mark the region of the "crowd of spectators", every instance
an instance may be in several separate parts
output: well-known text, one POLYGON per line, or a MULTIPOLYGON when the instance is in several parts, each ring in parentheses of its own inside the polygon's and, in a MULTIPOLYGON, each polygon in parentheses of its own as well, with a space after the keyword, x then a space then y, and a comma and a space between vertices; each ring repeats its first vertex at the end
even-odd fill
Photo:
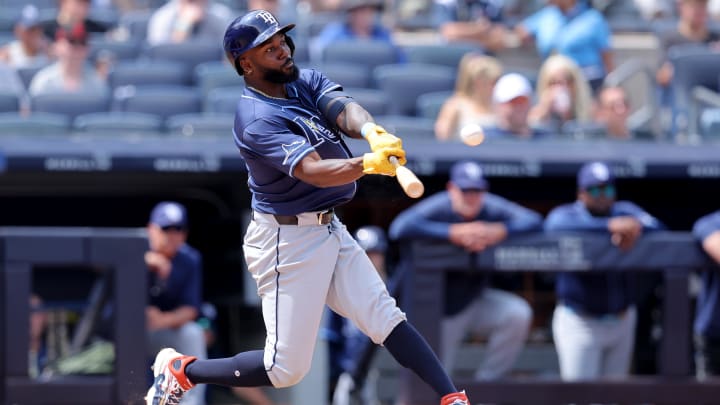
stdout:
MULTIPOLYGON (((202 102, 163 108, 162 120, 172 115, 233 113, 233 97, 224 97, 220 107, 208 90, 244 84, 222 70, 224 63, 219 44, 214 51, 197 51, 198 43, 210 48, 218 44, 229 19, 246 9, 267 8, 282 21, 297 22, 295 61, 302 67, 317 67, 352 90, 375 91, 378 121, 390 112, 393 101, 404 94, 385 94, 376 73, 379 65, 421 63, 451 67, 447 80, 457 84, 438 92, 426 75, 407 74, 408 94, 435 93, 438 106, 400 114, 435 121, 435 134, 438 141, 457 141, 460 129, 469 121, 497 134, 508 132, 495 126, 496 112, 504 104, 491 101, 492 88, 502 73, 519 73, 529 80, 535 90, 528 96, 530 127, 557 137, 574 138, 591 136, 610 139, 673 139, 677 127, 673 116, 691 108, 674 102, 672 80, 675 75, 670 50, 691 45, 703 46, 702 52, 713 53, 719 33, 715 30, 718 2, 706 0, 638 0, 634 2, 575 0, 529 1, 503 0, 436 0, 429 2, 407 0, 400 2, 339 0, 334 2, 305 0, 161 0, 133 1, 63 0, 27 6, 8 0, 0 3, 7 22, 0 30, 0 68, 4 75, 1 92, 17 95, 17 102, 1 107, 3 113, 18 113, 32 120, 32 111, 68 114, 67 108, 34 107, 33 97, 40 93, 62 91, 79 98, 90 92, 108 92, 107 110, 119 114, 130 108, 118 98, 143 97, 143 91, 128 91, 124 86, 183 87, 197 90, 202 102), (610 108, 597 96, 610 97, 633 86, 632 80, 604 80, 623 64, 614 49, 627 31, 635 31, 655 39, 658 62, 644 60, 645 66, 656 72, 653 85, 662 96, 661 113, 671 116, 660 126, 631 117, 653 94, 625 108, 610 108), (542 65, 532 69, 512 63, 505 55, 519 50, 542 60, 542 65), (142 63, 149 66, 123 86, 112 80, 127 66, 142 63), (155 82, 147 77, 169 61, 181 71, 155 82), (628 12, 637 17, 636 26, 621 25, 628 12), (370 57, 361 56, 367 43, 388 46, 372 48, 370 57), (407 28, 410 17, 423 20, 419 26, 407 28), (346 44, 344 52, 328 50, 335 44, 346 44), (342 63, 355 65, 352 69, 328 68, 342 63), (432 32, 432 38, 415 34, 432 32), (213 70, 212 77, 198 73, 213 70), (617 91, 600 91, 611 86, 617 91), (353 60, 348 50, 356 50, 353 60)), ((70 131, 79 129, 71 121, 81 114, 95 112, 80 108, 70 114, 70 131)), ((718 114, 706 114, 702 119, 712 119, 718 114)), ((717 84, 705 86, 716 92, 717 84)), ((712 126, 700 124, 698 131, 712 126)))

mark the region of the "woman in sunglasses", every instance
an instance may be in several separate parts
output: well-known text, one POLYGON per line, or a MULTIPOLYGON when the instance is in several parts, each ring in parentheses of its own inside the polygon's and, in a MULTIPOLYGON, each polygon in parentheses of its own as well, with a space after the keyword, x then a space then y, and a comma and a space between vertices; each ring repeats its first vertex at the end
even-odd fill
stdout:
MULTIPOLYGON (((558 303, 554 312, 552 327, 562 378, 569 381, 595 379, 603 377, 622 377, 629 373, 634 344, 637 319, 635 281, 633 274, 624 272, 578 272, 559 272, 556 281, 556 294, 558 303)), ((631 250, 644 231, 664 229, 663 224, 634 203, 627 201, 617 201, 614 177, 606 163, 592 162, 584 165, 580 170, 577 177, 578 193, 577 201, 557 207, 548 214, 544 226, 547 231, 591 231, 607 233, 612 244, 623 251, 631 250)))

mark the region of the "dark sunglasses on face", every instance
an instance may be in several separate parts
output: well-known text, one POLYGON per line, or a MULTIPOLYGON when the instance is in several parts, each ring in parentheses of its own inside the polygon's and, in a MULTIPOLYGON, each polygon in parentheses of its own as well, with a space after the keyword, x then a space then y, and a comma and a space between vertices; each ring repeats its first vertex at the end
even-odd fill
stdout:
POLYGON ((166 226, 161 228, 164 232, 173 231, 180 232, 185 231, 185 228, 181 226, 178 226, 175 225, 171 226, 166 226))
POLYGON ((597 186, 589 187, 585 190, 592 198, 598 198, 602 196, 609 198, 614 198, 616 195, 616 191, 615 186, 611 184, 601 185, 597 186))

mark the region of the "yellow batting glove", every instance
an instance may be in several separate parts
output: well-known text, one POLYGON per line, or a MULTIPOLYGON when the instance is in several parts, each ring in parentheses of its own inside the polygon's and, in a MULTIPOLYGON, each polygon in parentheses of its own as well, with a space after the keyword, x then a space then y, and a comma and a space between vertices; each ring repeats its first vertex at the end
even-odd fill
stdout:
POLYGON ((368 121, 361 129, 361 134, 369 143, 371 150, 374 152, 382 148, 402 148, 402 143, 401 139, 389 133, 382 127, 368 121))
POLYGON ((367 174, 378 174, 390 176, 395 176, 396 168, 389 160, 390 156, 395 156, 400 164, 404 164, 406 160, 405 157, 405 151, 400 148, 382 148, 375 152, 367 153, 363 156, 363 172, 367 174))

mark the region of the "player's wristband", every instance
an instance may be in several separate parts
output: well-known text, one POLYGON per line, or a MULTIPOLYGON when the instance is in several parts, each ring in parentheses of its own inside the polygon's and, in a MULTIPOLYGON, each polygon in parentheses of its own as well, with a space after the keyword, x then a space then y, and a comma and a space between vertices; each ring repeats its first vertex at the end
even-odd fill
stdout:
POLYGON ((368 122, 362 125, 360 132, 363 137, 364 138, 368 138, 367 137, 370 132, 370 131, 374 131, 376 127, 376 124, 372 122, 368 122))

